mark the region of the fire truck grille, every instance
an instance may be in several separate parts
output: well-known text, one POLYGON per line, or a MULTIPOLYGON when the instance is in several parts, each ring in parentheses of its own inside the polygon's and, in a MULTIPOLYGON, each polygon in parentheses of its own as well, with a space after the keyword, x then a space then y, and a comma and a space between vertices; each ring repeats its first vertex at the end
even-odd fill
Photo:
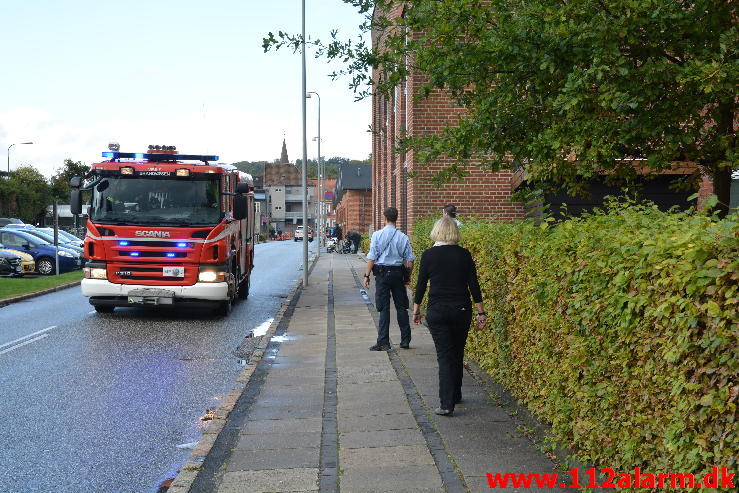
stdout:
POLYGON ((144 282, 150 283, 153 285, 193 285, 197 280, 198 268, 192 265, 184 266, 184 277, 176 277, 164 276, 164 265, 160 266, 134 266, 123 264, 111 264, 108 264, 108 277, 111 282, 126 284, 138 284, 144 282))
POLYGON ((120 251, 118 256, 125 257, 154 258, 183 258, 187 257, 187 252, 166 252, 150 251, 140 252, 124 251, 120 251))
POLYGON ((193 245, 186 241, 181 240, 175 241, 151 241, 129 240, 120 240, 118 244, 121 246, 134 247, 149 247, 172 248, 183 248, 182 244, 186 245, 183 247, 190 247, 193 245))

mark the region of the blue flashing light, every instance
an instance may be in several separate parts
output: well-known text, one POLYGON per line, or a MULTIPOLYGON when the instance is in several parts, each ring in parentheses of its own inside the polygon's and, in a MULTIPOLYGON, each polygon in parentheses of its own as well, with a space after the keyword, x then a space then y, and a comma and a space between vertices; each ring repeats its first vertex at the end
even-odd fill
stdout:
POLYGON ((129 242, 127 241, 119 241, 119 246, 128 246, 129 244, 129 242))
POLYGON ((144 159, 144 153, 134 153, 134 159, 144 159))
POLYGON ((114 158, 114 153, 112 152, 103 152, 102 155, 102 157, 109 158, 114 158))
POLYGON ((130 254, 129 255, 133 257, 137 257, 141 254, 138 252, 130 252, 130 254))
POLYGON ((187 243, 177 243, 177 245, 176 246, 180 248, 185 248, 187 247, 187 243))
POLYGON ((169 252, 171 253, 166 253, 166 256, 172 258, 173 256, 174 258, 176 254, 174 253, 169 252))

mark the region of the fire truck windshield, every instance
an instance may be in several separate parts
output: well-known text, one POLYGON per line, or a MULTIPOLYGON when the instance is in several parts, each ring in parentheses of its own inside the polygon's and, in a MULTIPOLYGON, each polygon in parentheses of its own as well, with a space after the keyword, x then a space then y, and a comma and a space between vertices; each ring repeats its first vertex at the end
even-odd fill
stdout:
POLYGON ((93 188, 92 204, 90 219, 95 222, 114 224, 143 225, 213 226, 221 220, 219 185, 217 176, 193 177, 187 180, 160 177, 144 178, 104 177, 93 188))

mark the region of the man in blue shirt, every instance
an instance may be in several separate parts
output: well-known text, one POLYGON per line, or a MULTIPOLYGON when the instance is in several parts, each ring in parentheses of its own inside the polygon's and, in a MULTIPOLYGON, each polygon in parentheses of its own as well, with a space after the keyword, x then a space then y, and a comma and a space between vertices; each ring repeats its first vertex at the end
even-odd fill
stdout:
POLYGON ((368 260, 364 276, 364 286, 369 289, 370 279, 370 272, 374 272, 377 284, 375 290, 376 297, 375 302, 376 308, 380 314, 378 334, 376 344, 370 347, 370 351, 385 351, 390 349, 389 331, 390 317, 390 298, 392 294, 397 313, 397 319, 401 334, 400 347, 408 350, 411 338, 411 332, 408 313, 409 303, 403 277, 404 264, 411 272, 415 258, 408 236, 396 229, 398 210, 394 207, 388 207, 383 213, 387 223, 384 228, 373 233, 367 258, 368 260))

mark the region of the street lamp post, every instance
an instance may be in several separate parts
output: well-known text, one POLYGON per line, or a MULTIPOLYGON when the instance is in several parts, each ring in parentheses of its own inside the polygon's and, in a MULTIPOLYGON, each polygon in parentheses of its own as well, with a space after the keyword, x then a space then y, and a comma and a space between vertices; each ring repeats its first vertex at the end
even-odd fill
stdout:
POLYGON ((320 244, 323 232, 322 226, 323 222, 323 172, 321 162, 321 101, 320 96, 316 91, 311 91, 306 94, 306 98, 310 98, 313 93, 318 99, 318 135, 317 139, 318 153, 318 202, 319 206, 318 219, 318 232, 317 230, 319 241, 318 250, 320 253, 320 244))
POLYGON ((302 0, 302 33, 301 44, 302 66, 302 90, 301 94, 302 106, 302 143, 303 167, 302 172, 303 214, 303 288, 308 287, 308 227, 307 220, 308 216, 307 205, 307 139, 306 116, 306 43, 305 39, 306 35, 305 30, 305 0, 302 0))
MULTIPOLYGON (((15 145, 15 143, 10 145, 7 149, 7 169, 8 175, 10 172, 10 149, 15 145)), ((21 142, 23 143, 19 143, 19 145, 24 145, 33 144, 33 142, 21 142)))

